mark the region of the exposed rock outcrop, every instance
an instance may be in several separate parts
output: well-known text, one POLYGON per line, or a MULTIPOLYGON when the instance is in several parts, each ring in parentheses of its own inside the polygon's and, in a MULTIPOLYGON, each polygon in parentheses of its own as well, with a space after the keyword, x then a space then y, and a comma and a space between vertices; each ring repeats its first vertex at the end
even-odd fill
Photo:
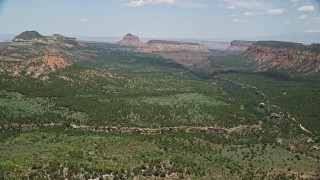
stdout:
POLYGON ((271 113, 269 117, 267 118, 270 120, 283 120, 284 116, 285 115, 275 113, 271 113))
MULTIPOLYGON (((50 73, 67 67, 71 65, 72 63, 68 61, 63 58, 55 51, 49 51, 45 56, 28 60, 24 61, 16 62, 0 62, 0 71, 5 71, 10 73, 14 76, 25 75, 29 75, 35 78, 39 78, 42 75, 46 75, 50 73)), ((42 78, 46 79, 49 77, 43 77, 42 78)))
POLYGON ((22 62, 20 68, 25 70, 27 75, 28 74, 29 74, 36 78, 40 76, 41 75, 51 73, 49 72, 54 72, 60 69, 62 69, 71 65, 71 63, 70 62, 65 60, 58 54, 48 54, 43 57, 30 60, 22 62))
POLYGON ((232 133, 246 134, 253 133, 258 133, 262 131, 262 129, 261 125, 242 125, 235 127, 231 128, 215 127, 206 127, 188 126, 166 127, 153 128, 131 127, 125 127, 107 126, 91 127, 93 126, 82 125, 70 124, 70 127, 74 129, 83 129, 97 131, 109 131, 113 132, 130 133, 151 134, 159 134, 169 132, 205 132, 215 134, 228 135, 232 133))
POLYGON ((245 41, 239 40, 235 40, 233 41, 232 41, 230 45, 227 49, 227 50, 232 51, 245 51, 255 42, 253 41, 245 41))
POLYGON ((14 76, 29 75, 35 78, 39 78, 44 80, 48 78, 48 74, 64 68, 70 66, 71 62, 64 59, 68 59, 71 57, 77 58, 80 53, 75 49, 81 49, 84 45, 82 44, 74 38, 70 38, 55 34, 51 36, 43 36, 35 31, 27 31, 22 33, 14 38, 10 45, 0 51, 0 71, 5 72, 14 76), (75 51, 70 51, 71 48, 75 51), (63 53, 63 57, 61 56, 63 53))
POLYGON ((130 33, 126 34, 123 38, 123 40, 119 42, 120 45, 131 46, 140 46, 144 44, 140 41, 140 40, 138 36, 133 35, 130 33))
POLYGON ((305 74, 320 73, 320 44, 305 45, 298 43, 281 42, 273 41, 262 41, 252 44, 248 49, 245 54, 245 58, 256 65, 260 70, 266 70, 271 68, 292 69, 305 74))

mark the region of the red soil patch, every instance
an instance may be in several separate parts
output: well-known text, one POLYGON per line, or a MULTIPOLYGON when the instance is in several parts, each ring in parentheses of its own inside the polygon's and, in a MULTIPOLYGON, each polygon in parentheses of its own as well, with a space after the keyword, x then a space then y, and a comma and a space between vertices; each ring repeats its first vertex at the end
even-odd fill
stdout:
POLYGON ((71 65, 71 63, 63 59, 60 55, 56 54, 50 54, 43 57, 30 60, 22 62, 22 65, 26 65, 27 66, 32 64, 33 63, 38 64, 38 62, 40 66, 44 64, 44 65, 48 66, 53 70, 55 70, 57 68, 63 68, 67 67, 71 65))
POLYGON ((71 64, 70 62, 65 60, 58 54, 51 53, 42 57, 30 60, 24 61, 23 61, 19 67, 18 71, 20 72, 23 70, 27 71, 27 74, 32 74, 33 72, 33 77, 37 78, 39 75, 46 74, 56 71, 57 69, 61 69, 70 66, 71 64))

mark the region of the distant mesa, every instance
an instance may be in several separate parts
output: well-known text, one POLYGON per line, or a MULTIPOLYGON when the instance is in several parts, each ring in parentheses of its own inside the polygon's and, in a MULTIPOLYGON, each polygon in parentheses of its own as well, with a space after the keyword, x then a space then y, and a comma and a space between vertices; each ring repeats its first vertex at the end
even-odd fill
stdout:
POLYGON ((173 41, 161 40, 151 40, 146 43, 146 46, 140 48, 139 50, 143 52, 150 52, 148 53, 157 52, 200 52, 209 52, 207 48, 197 43, 190 43, 173 41))
POLYGON ((131 46, 140 46, 144 44, 140 41, 140 40, 138 36, 133 35, 130 33, 126 34, 123 38, 123 40, 119 42, 120 45, 131 46))
POLYGON ((188 65, 202 63, 206 62, 208 60, 209 50, 205 47, 204 46, 197 43, 190 43, 173 41, 161 40, 149 40, 145 45, 138 48, 137 50, 138 52, 149 53, 154 53, 158 54, 162 57, 164 58, 171 59, 179 63, 184 65, 188 65))
POLYGON ((306 74, 312 74, 320 72, 320 44, 304 45, 300 43, 285 42, 275 41, 260 41, 251 45, 247 50, 244 55, 245 55, 246 59, 257 65, 260 70, 265 70, 274 68, 287 69, 289 68, 301 73, 306 74))
POLYGON ((26 31, 22 33, 15 37, 14 40, 20 39, 27 40, 38 38, 44 38, 44 36, 43 36, 36 31, 26 31))
POLYGON ((253 41, 247 41, 239 40, 236 40, 232 41, 230 45, 227 49, 227 50, 232 51, 243 51, 243 52, 247 50, 253 43, 256 43, 253 41))
MULTIPOLYGON (((65 37, 61 35, 57 34, 50 36, 44 36, 36 31, 25 31, 18 35, 8 44, 0 44, 0 55, 1 53, 0 59, 7 61, 24 61, 29 60, 32 58, 41 57, 45 55, 48 49, 55 49, 59 51, 59 53, 67 51, 71 49, 76 50, 81 50, 85 45, 80 42, 75 38, 65 37)), ((72 56, 81 56, 76 53, 72 53, 72 56)))
POLYGON ((179 45, 177 46, 181 45, 180 46, 184 45, 195 46, 201 46, 201 45, 197 43, 187 42, 179 42, 175 41, 163 40, 149 40, 147 43, 147 44, 152 45, 152 44, 156 44, 161 45, 159 44, 166 45, 179 45))
POLYGON ((164 58, 173 60, 181 64, 186 64, 188 65, 198 63, 202 63, 208 60, 209 50, 205 47, 197 43, 182 42, 163 40, 150 40, 146 43, 142 43, 138 37, 129 33, 124 36, 122 41, 119 42, 120 45, 135 47, 134 51, 139 52, 146 53, 150 53, 157 54, 164 58))
POLYGON ((53 34, 52 36, 44 36, 39 33, 36 31, 25 31, 15 37, 12 42, 13 45, 20 45, 24 46, 26 45, 30 45, 34 43, 40 43, 43 45, 47 45, 58 44, 68 47, 68 48, 76 46, 85 46, 79 42, 76 38, 65 37, 61 35, 57 34, 53 34))
POLYGON ((301 43, 290 42, 280 41, 259 41, 255 43, 254 42, 254 46, 259 46, 272 49, 280 49, 278 48, 285 49, 299 49, 304 47, 308 47, 306 46, 301 43))

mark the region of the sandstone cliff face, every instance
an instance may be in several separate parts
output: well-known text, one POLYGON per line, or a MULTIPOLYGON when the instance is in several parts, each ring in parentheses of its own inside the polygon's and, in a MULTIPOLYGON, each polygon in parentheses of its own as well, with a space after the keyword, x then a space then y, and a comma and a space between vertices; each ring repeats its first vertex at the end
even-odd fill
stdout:
POLYGON ((209 52, 207 48, 199 44, 193 43, 184 43, 172 41, 155 40, 151 40, 146 43, 146 46, 140 48, 139 51, 143 52, 147 52, 151 53, 156 52, 164 52, 162 51, 170 52, 174 52, 179 51, 179 52, 183 51, 196 52, 209 52))
POLYGON ((179 63, 184 64, 191 64, 202 63, 206 61, 207 61, 209 54, 209 50, 205 47, 199 44, 193 43, 184 43, 172 41, 153 40, 149 40, 145 45, 138 48, 137 50, 138 52, 151 53, 156 53, 158 54, 164 58, 171 59, 179 63))
POLYGON ((236 40, 232 41, 230 45, 227 49, 227 50, 232 51, 245 51, 255 42, 251 41, 247 41, 236 40))
POLYGON ((119 42, 120 45, 131 46, 140 46, 144 44, 140 41, 140 40, 138 36, 133 35, 130 33, 128 33, 128 34, 124 36, 122 41, 119 42))
POLYGON ((290 69, 294 69, 297 71, 305 74, 320 73, 320 44, 305 45, 297 43, 275 42, 258 42, 249 47, 244 56, 251 62, 257 65, 260 70, 266 70, 272 68, 290 69))
POLYGON ((142 43, 139 39, 139 37, 129 33, 122 38, 124 39, 118 43, 121 45, 134 47, 133 51, 145 53, 152 53, 157 54, 164 58, 171 59, 179 63, 188 65, 198 63, 202 63, 208 61, 209 51, 206 47, 196 43, 185 43, 173 41, 155 40, 151 40, 146 43, 142 43))

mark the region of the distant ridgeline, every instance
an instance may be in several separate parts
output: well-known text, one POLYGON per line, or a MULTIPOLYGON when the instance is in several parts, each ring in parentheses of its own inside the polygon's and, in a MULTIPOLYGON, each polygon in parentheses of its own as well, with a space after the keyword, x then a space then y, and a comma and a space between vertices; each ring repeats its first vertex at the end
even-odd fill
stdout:
POLYGON ((296 71, 303 74, 312 74, 320 72, 320 44, 304 45, 300 43, 285 42, 273 41, 259 41, 249 46, 247 50, 244 54, 245 59, 257 66, 259 70, 266 70, 274 68, 281 69, 295 70, 296 71))
POLYGON ((151 40, 147 42, 146 45, 139 49, 139 51, 146 52, 152 52, 171 51, 171 52, 178 51, 185 51, 204 52, 208 52, 208 49, 205 47, 199 44, 195 43, 188 43, 172 41, 158 40, 151 40))
POLYGON ((84 47, 84 45, 80 43, 77 39, 73 38, 66 37, 56 34, 49 36, 41 36, 38 32, 34 31, 26 31, 15 37, 12 41, 9 46, 4 49, 0 51, 1 56, 0 57, 0 61, 22 61, 40 57, 46 55, 49 50, 54 50, 58 52, 58 53, 69 50, 84 47))
POLYGON ((169 40, 151 40, 146 43, 148 44, 158 44, 173 45, 186 45, 195 46, 199 46, 199 44, 198 43, 186 42, 169 41, 167 41, 169 40))
POLYGON ((189 43, 173 41, 159 40, 151 40, 146 43, 142 43, 139 39, 139 37, 129 33, 124 36, 123 40, 119 42, 120 45, 129 46, 135 47, 135 52, 152 53, 159 54, 161 57, 174 60, 175 61, 182 64, 195 64, 202 63, 207 61, 209 56, 209 50, 205 46, 195 43, 189 43))
POLYGON ((24 32, 23 32, 15 37, 13 40, 14 41, 28 40, 37 39, 46 38, 40 34, 36 31, 26 31, 24 32))
POLYGON ((35 31, 25 31, 14 38, 11 45, 20 45, 31 44, 40 43, 49 45, 62 43, 59 45, 63 45, 70 48, 70 47, 77 46, 85 46, 79 42, 76 38, 65 37, 61 35, 57 34, 53 34, 52 36, 43 36, 37 32, 35 31), (22 43, 25 42, 25 44, 22 43))
POLYGON ((47 74, 62 69, 71 65, 72 63, 65 59, 77 58, 80 54, 77 49, 82 49, 80 48, 86 47, 78 41, 78 40, 74 38, 70 38, 55 34, 51 36, 43 36, 35 31, 27 31, 20 34, 13 39, 11 43, 7 44, 4 48, 0 49, 0 72, 6 72, 14 76, 22 74, 30 75, 35 78, 40 78, 44 80, 48 78, 47 74))
POLYGON ((232 51, 245 51, 254 43, 256 42, 252 41, 247 41, 239 40, 236 40, 232 41, 230 45, 227 49, 227 50, 232 51))

